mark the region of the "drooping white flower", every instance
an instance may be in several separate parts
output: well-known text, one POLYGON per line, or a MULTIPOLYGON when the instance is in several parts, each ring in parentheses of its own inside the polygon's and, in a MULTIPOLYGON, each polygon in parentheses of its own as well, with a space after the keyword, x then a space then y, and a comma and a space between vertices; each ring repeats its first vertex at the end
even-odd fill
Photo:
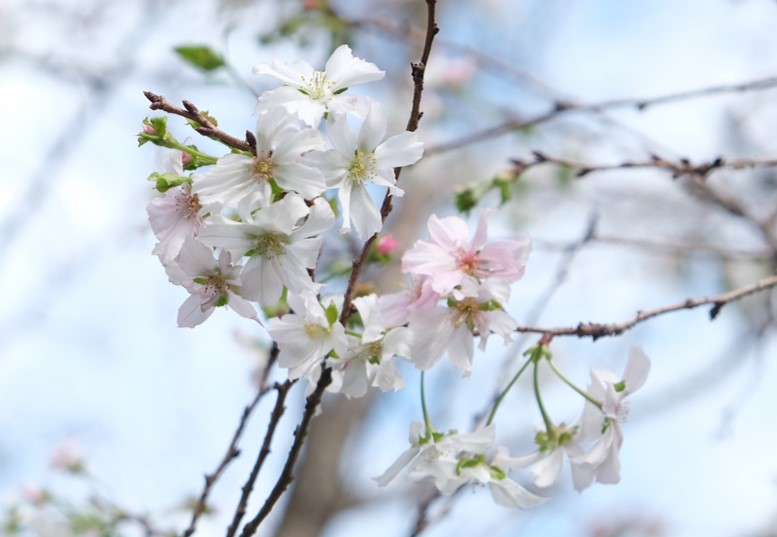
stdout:
POLYGON ((278 365, 289 370, 289 379, 295 379, 307 375, 322 363, 326 356, 332 351, 343 356, 347 349, 346 331, 338 320, 338 306, 331 300, 325 309, 311 291, 304 291, 299 294, 288 293, 287 301, 293 313, 289 313, 280 318, 272 318, 269 323, 268 332, 279 347, 278 365))
POLYGON ((215 165, 194 181, 193 190, 205 202, 215 202, 224 205, 236 205, 242 200, 257 193, 267 200, 271 197, 271 179, 283 190, 296 192, 309 199, 319 196, 326 188, 323 175, 307 161, 304 155, 313 149, 323 149, 324 143, 319 132, 311 128, 301 129, 297 120, 279 107, 258 118, 256 132, 257 156, 234 153, 221 157, 215 165))
POLYGON ((287 65, 274 59, 271 66, 263 64, 256 65, 253 69, 254 74, 270 76, 284 83, 283 87, 263 93, 257 104, 257 111, 262 114, 276 107, 283 107, 308 125, 317 128, 322 118, 329 113, 355 113, 363 117, 366 99, 344 94, 345 90, 354 85, 382 79, 386 75, 373 64, 361 59, 353 57, 351 50, 346 44, 336 49, 327 61, 324 71, 317 71, 307 62, 299 61, 287 65))
POLYGON ((499 458, 507 451, 502 448, 497 448, 493 461, 489 463, 485 454, 494 447, 495 431, 493 424, 468 434, 453 433, 449 434, 435 433, 422 435, 423 429, 421 422, 415 422, 411 424, 410 437, 411 448, 405 451, 381 476, 374 478, 380 486, 384 486, 392 480, 407 466, 410 480, 417 481, 431 477, 437 489, 443 493, 451 493, 467 483, 488 485, 495 500, 501 505, 523 509, 533 507, 547 500, 530 492, 514 481, 508 478, 505 470, 499 466, 499 458))
POLYGON ((471 239, 469 237, 469 228, 464 220, 455 216, 440 218, 433 214, 429 219, 428 226, 431 241, 417 241, 415 245, 402 256, 402 271, 411 273, 429 276, 432 288, 440 294, 446 294, 466 280, 482 282, 487 279, 498 278, 512 284, 522 277, 531 246, 528 238, 517 240, 504 240, 487 243, 487 226, 492 210, 484 209, 480 214, 477 227, 471 239))
POLYGON ((536 486, 544 488, 552 485, 557 481, 563 466, 564 454, 570 460, 573 482, 577 490, 582 490, 586 472, 576 460, 583 452, 576 436, 578 431, 577 427, 568 427, 563 424, 554 428, 552 435, 543 430, 537 434, 536 441, 539 445, 539 449, 535 452, 524 456, 510 457, 505 453, 501 453, 494 458, 495 463, 504 468, 514 469, 532 467, 532 481, 536 486))
POLYGON ((227 249, 236 257, 248 256, 242 275, 242 292, 245 297, 259 302, 263 305, 269 305, 278 301, 285 285, 292 293, 299 293, 306 289, 316 290, 321 286, 312 281, 307 269, 315 269, 324 233, 334 225, 335 217, 328 203, 318 197, 310 208, 299 195, 289 193, 281 200, 272 204, 263 199, 259 199, 260 209, 254 210, 248 205, 242 215, 244 221, 238 222, 221 218, 201 231, 201 240, 206 244, 227 249))
POLYGON ((329 361, 333 371, 335 390, 350 397, 360 397, 366 394, 369 386, 375 386, 383 391, 398 390, 405 386, 399 371, 393 361, 394 356, 409 357, 413 334, 408 328, 400 327, 388 330, 381 317, 376 294, 355 298, 353 303, 360 315, 363 325, 363 332, 361 338, 349 336, 348 350, 345 355, 329 361))
POLYGON ((217 260, 214 258, 212 250, 206 246, 192 239, 186 239, 176 260, 165 267, 171 282, 183 286, 191 295, 181 306, 178 313, 178 325, 182 327, 195 327, 211 316, 216 307, 227 306, 243 317, 260 322, 253 306, 246 300, 240 296, 240 278, 241 266, 232 266, 230 253, 222 249, 217 260))
POLYGON ((609 370, 591 370, 591 383, 587 392, 592 398, 602 402, 602 409, 587 401, 582 416, 579 436, 581 442, 592 441, 596 442, 589 451, 573 458, 572 462, 579 465, 581 476, 575 487, 579 490, 588 486, 595 480, 600 483, 613 484, 620 481, 620 470, 619 451, 623 441, 623 436, 620 425, 627 417, 628 407, 624 401, 625 397, 636 391, 645 384, 650 368, 650 360, 639 347, 631 347, 628 361, 621 380, 609 370))
POLYGON ((371 103, 368 114, 357 134, 348 127, 346 116, 334 115, 328 126, 328 133, 334 149, 321 154, 310 155, 325 175, 329 188, 338 188, 338 196, 342 209, 342 232, 351 231, 351 222, 359 235, 365 238, 377 233, 382 227, 381 215, 366 187, 368 183, 388 187, 394 196, 401 196, 404 192, 396 186, 394 168, 410 165, 418 161, 423 153, 423 146, 415 133, 404 132, 384 140, 387 127, 387 121, 383 107, 377 103, 371 103))

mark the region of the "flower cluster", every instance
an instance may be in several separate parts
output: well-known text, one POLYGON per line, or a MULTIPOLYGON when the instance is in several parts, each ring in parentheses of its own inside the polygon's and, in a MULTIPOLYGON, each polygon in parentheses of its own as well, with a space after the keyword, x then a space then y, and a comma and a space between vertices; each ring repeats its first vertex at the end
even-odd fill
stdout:
MULTIPOLYGON (((529 239, 488 241, 488 223, 493 210, 482 210, 473 234, 462 217, 428 218, 428 240, 419 240, 402 255, 401 267, 408 280, 405 290, 387 295, 321 296, 326 286, 315 277, 325 236, 340 221, 340 231, 367 240, 381 231, 384 218, 372 197, 376 188, 398 198, 404 193, 396 184, 395 169, 418 162, 424 147, 414 132, 387 135, 387 114, 381 103, 346 92, 351 85, 380 80, 385 74, 374 65, 354 56, 345 44, 331 55, 323 72, 305 63, 258 65, 253 72, 278 79, 283 85, 258 97, 256 129, 241 143, 224 142, 231 150, 220 157, 209 156, 192 145, 182 145, 166 129, 164 117, 146 120, 139 139, 172 149, 161 171, 151 174, 160 194, 148 204, 149 223, 158 241, 154 249, 170 280, 190 292, 177 314, 180 327, 196 327, 222 306, 264 326, 278 348, 277 363, 292 380, 307 379, 312 388, 328 368, 327 390, 351 397, 362 397, 372 388, 392 392, 406 385, 396 361, 404 358, 424 373, 445 357, 467 377, 472 370, 476 339, 481 351, 494 333, 508 346, 518 325, 507 311, 513 284, 522 278, 531 248, 529 239)), ((634 350, 622 380, 607 371, 593 371, 591 387, 585 392, 558 375, 586 399, 586 408, 578 426, 555 426, 546 414, 535 382, 536 395, 546 428, 537 435, 538 452, 522 457, 511 457, 507 448, 496 445, 496 430, 492 421, 503 396, 498 397, 487 422, 473 433, 439 432, 433 428, 424 403, 424 422, 411 425, 410 448, 376 481, 385 486, 406 466, 411 480, 431 478, 442 493, 449 493, 468 483, 487 485, 497 503, 523 509, 546 501, 507 476, 511 470, 533 467, 534 485, 545 488, 557 480, 565 453, 571 463, 575 487, 582 490, 593 482, 612 483, 619 479, 618 452, 622 442, 620 425, 626 413, 623 398, 643 385, 650 363, 641 351, 634 350)), ((388 234, 377 241, 370 262, 385 263, 399 244, 388 234)), ((557 371, 544 344, 529 350, 529 359, 516 377, 533 363, 535 372, 544 359, 557 371)))
MULTIPOLYGON (((540 448, 532 454, 512 458, 507 447, 495 445, 495 426, 490 423, 469 434, 459 434, 455 430, 446 434, 435 431, 429 423, 414 422, 410 429, 410 447, 380 476, 375 478, 379 485, 385 486, 407 467, 410 479, 417 481, 428 477, 433 479, 436 487, 443 493, 452 492, 466 483, 488 485, 496 502, 502 505, 523 509, 537 505, 548 499, 529 491, 508 477, 508 471, 532 467, 532 483, 539 488, 549 487, 557 481, 562 468, 564 455, 569 459, 575 488, 579 491, 591 485, 594 480, 609 485, 620 481, 619 451, 623 440, 620 424, 625 421, 628 409, 623 398, 640 388, 646 380, 650 367, 650 361, 640 349, 635 347, 631 351, 622 379, 608 370, 595 370, 591 372, 592 383, 584 394, 587 401, 578 426, 552 425, 541 406, 547 429, 538 433, 535 439, 540 448)), ((541 344, 533 350, 530 360, 536 367, 539 359, 551 357, 541 344)))
MULTIPOLYGON (((191 146, 178 146, 166 132, 160 118, 146 122, 140 140, 176 148, 161 172, 153 174, 161 194, 148 205, 149 221, 158 241, 154 251, 165 267, 171 282, 182 286, 192 294, 179 310, 179 325, 192 327, 204 321, 217 307, 227 306, 245 317, 260 321, 252 302, 269 309, 289 292, 289 304, 300 303, 323 287, 310 276, 315 269, 325 233, 335 225, 336 219, 328 193, 336 191, 342 217, 341 230, 367 238, 380 231, 383 221, 367 185, 385 186, 397 197, 404 192, 395 185, 393 168, 413 164, 421 158, 424 148, 415 134, 407 132, 387 137, 387 118, 382 104, 367 98, 348 95, 346 91, 351 85, 379 80, 385 75, 373 64, 354 57, 345 44, 332 53, 324 71, 316 71, 305 62, 288 65, 275 61, 271 66, 257 65, 253 72, 276 78, 285 84, 260 96, 257 106, 258 117, 251 152, 233 149, 221 158, 201 159, 193 174, 185 175, 184 162, 191 163, 192 154, 202 155, 191 146), (354 122, 361 125, 356 131, 351 129, 354 122)), ((324 360, 325 353, 314 358, 324 360)))

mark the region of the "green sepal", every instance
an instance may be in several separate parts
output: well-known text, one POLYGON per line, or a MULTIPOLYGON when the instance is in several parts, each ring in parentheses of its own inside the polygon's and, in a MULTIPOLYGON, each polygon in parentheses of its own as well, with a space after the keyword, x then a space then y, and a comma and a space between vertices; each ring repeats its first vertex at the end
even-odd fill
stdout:
POLYGON ((155 182, 155 189, 161 193, 163 193, 182 184, 187 183, 191 184, 191 176, 180 176, 175 174, 154 172, 149 175, 148 180, 155 182))
POLYGON ((499 311, 504 310, 502 306, 495 298, 490 300, 479 304, 477 308, 481 311, 499 311))
POLYGON ((626 385, 625 380, 621 380, 621 381, 617 383, 613 386, 616 392, 621 393, 619 392, 623 392, 626 388, 626 385))
POLYGON ((290 309, 287 300, 288 290, 284 285, 280 299, 275 304, 268 306, 263 306, 262 309, 265 314, 267 318, 276 317, 281 317, 286 314, 289 313, 290 309))
POLYGON ((497 466, 491 465, 489 467, 490 473, 492 477, 498 480, 502 480, 506 478, 507 476, 506 472, 497 466))
POLYGON ((180 145, 173 135, 168 131, 166 123, 167 117, 161 117, 144 118, 143 125, 153 128, 154 133, 149 133, 142 131, 137 134, 139 147, 149 142, 162 147, 176 148, 180 145))
MULTIPOLYGON (((209 122, 214 126, 218 126, 218 121, 206 111, 199 111, 207 120, 209 122)), ((199 128, 203 126, 202 124, 192 119, 188 118, 186 120, 188 125, 193 129, 199 128)))
POLYGON ((330 326, 337 322, 339 315, 336 305, 334 303, 330 303, 325 310, 325 314, 328 322, 330 326))
POLYGON ((485 464, 485 456, 482 454, 477 454, 472 457, 467 459, 463 459, 458 462, 456 468, 455 472, 457 476, 460 475, 462 469, 473 468, 480 466, 481 464, 485 464))
POLYGON ((194 170, 200 167, 217 164, 218 158, 201 152, 197 146, 192 143, 181 148, 182 151, 188 154, 192 158, 183 166, 185 170, 194 170))
POLYGON ((207 45, 180 45, 173 49, 180 57, 191 65, 207 72, 213 71, 227 65, 222 56, 207 45))
POLYGON ((269 182, 271 189, 271 193, 273 202, 276 202, 280 200, 286 192, 281 188, 273 178, 269 178, 269 182))
POLYGON ((333 91, 333 95, 339 95, 343 93, 349 89, 350 88, 344 87, 346 88, 342 88, 334 92, 333 91))
POLYGON ((193 282, 202 285, 206 285, 208 282, 208 278, 204 277, 197 277, 193 279, 193 282))
POLYGON ((224 293, 225 294, 220 295, 215 304, 216 307, 221 307, 227 305, 229 299, 228 294, 224 293))

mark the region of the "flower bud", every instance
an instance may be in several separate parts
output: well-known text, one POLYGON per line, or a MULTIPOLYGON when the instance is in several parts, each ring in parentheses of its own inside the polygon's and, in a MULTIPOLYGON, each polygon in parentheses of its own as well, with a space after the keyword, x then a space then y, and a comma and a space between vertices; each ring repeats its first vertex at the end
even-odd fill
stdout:
POLYGON ((396 249, 399 243, 391 234, 386 234, 379 238, 376 246, 376 250, 378 254, 383 255, 387 255, 396 249))

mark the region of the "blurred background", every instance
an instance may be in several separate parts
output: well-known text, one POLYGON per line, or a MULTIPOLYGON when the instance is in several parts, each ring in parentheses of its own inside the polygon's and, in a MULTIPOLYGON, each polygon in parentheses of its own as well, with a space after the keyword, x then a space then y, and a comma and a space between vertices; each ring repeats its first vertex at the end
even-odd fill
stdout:
MULTIPOLYGON (((255 126, 255 94, 277 84, 250 74, 257 62, 304 59, 319 68, 340 42, 386 71, 386 79, 361 90, 384 101, 392 112, 391 132, 403 130, 410 110, 410 63, 420 56, 426 4, 419 0, 330 1, 208 0, 1 0, 0 5, 0 115, 3 123, 0 201, 0 508, 6 535, 181 535, 204 481, 222 459, 245 406, 253 400, 267 351, 266 335, 245 319, 220 310, 196 330, 177 328, 176 313, 187 292, 170 285, 155 256, 145 206, 154 194, 147 176, 161 165, 162 149, 136 144, 142 119, 153 115, 142 92, 149 89, 176 104, 185 98, 217 118, 222 129, 238 136, 255 126), (226 62, 208 71, 174 51, 182 45, 205 45, 226 62)), ((777 118, 777 3, 765 0, 521 0, 445 1, 438 4, 439 33, 428 68, 420 131, 427 156, 401 177, 406 194, 388 224, 403 250, 424 235, 429 214, 451 215, 459 208, 500 207, 492 221, 492 237, 532 236, 534 248, 524 279, 515 286, 510 311, 520 323, 560 328, 583 322, 622 322, 645 310, 725 292, 773 274, 777 257, 776 175, 768 160, 777 158, 774 129, 777 118), (720 168, 706 175, 677 173, 676 165, 699 166, 719 158, 743 162, 742 169, 720 168), (676 166, 624 167, 623 163, 656 163, 654 156, 676 166), (579 173, 605 164, 616 168, 579 173)), ((556 338, 550 348, 567 375, 586 385, 591 366, 622 370, 630 345, 641 345, 654 363, 648 383, 633 399, 622 448, 622 483, 574 492, 566 472, 543 507, 520 513, 494 506, 488 491, 470 489, 430 503, 423 535, 777 536, 777 404, 773 293, 766 291, 724 307, 713 322, 704 308, 663 315, 613 339, 556 338)), ((407 424, 420 417, 416 371, 404 368, 408 390, 356 401, 325 399, 293 487, 258 534, 270 536, 411 536, 431 489, 400 478, 383 490, 369 478, 380 474, 407 446, 407 424)), ((520 364, 520 353, 538 341, 533 335, 506 349, 493 340, 467 380, 446 363, 427 377, 432 417, 438 427, 466 430, 520 364)), ((223 535, 262 440, 273 401, 262 400, 247 423, 240 456, 217 482, 197 534, 223 535)), ((529 453, 539 418, 528 383, 520 381, 496 419, 500 437, 516 453, 529 453)), ((276 479, 301 411, 304 386, 296 386, 247 512, 254 514, 276 479)), ((580 398, 548 375, 545 397, 554 420, 570 422, 579 416, 580 398)), ((179 117, 167 122, 177 137, 215 152, 224 151, 187 128, 179 117)), ((399 287, 396 263, 365 276, 390 292, 399 287)), ((355 246, 333 234, 322 263, 350 257, 355 246)))

